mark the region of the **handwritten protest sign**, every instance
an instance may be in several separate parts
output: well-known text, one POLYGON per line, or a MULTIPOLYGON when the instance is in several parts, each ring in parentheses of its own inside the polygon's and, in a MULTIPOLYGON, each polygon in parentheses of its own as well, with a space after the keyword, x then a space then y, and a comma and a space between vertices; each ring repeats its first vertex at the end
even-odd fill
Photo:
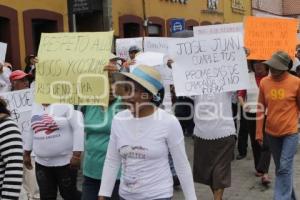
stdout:
POLYGON ((137 64, 142 64, 146 65, 151 66, 161 65, 164 64, 164 55, 163 53, 155 52, 144 52, 146 53, 141 53, 137 55, 136 54, 135 60, 137 64))
POLYGON ((0 61, 4 62, 5 60, 6 52, 7 48, 7 44, 5 43, 0 42, 0 61))
POLYGON ((30 125, 31 108, 32 104, 32 92, 29 88, 24 90, 14 91, 13 92, 1 93, 0 96, 7 102, 8 106, 8 108, 11 112, 11 116, 17 123, 22 133, 29 131, 30 125))
POLYGON ((170 44, 173 40, 176 41, 176 38, 156 37, 145 37, 144 40, 144 51, 147 52, 157 52, 162 53, 165 55, 164 60, 164 64, 162 65, 155 66, 155 69, 159 71, 162 77, 163 82, 166 87, 170 87, 167 85, 173 84, 173 81, 172 70, 168 68, 166 64, 168 60, 168 59, 172 59, 169 52, 169 42, 170 44))
POLYGON ((194 36, 204 35, 211 34, 217 34, 222 33, 220 34, 227 33, 239 33, 243 34, 243 23, 230 23, 229 24, 207 25, 209 26, 199 26, 193 27, 194 36))
POLYGON ((144 51, 147 52, 158 52, 163 53, 167 55, 168 55, 169 51, 169 49, 168 45, 170 40, 174 39, 175 38, 158 37, 145 37, 144 40, 144 51))
POLYGON ((35 95, 37 103, 68 103, 78 105, 99 105, 108 106, 109 91, 107 72, 103 72, 103 67, 107 64, 111 55, 111 51, 113 32, 96 32, 92 33, 56 33, 42 34, 38 55, 39 61, 37 67, 36 76, 35 95))
POLYGON ((278 50, 283 50, 289 53, 290 57, 294 57, 295 51, 295 47, 297 43, 297 31, 298 21, 295 19, 271 18, 252 17, 247 17, 245 21, 245 45, 250 51, 249 59, 265 60, 269 59, 274 52, 278 50))
POLYGON ((122 58, 127 59, 129 58, 129 53, 128 51, 131 46, 136 46, 142 50, 143 48, 143 38, 141 37, 137 37, 139 38, 127 38, 117 39, 116 42, 116 55, 122 58))
POLYGON ((246 57, 243 47, 243 43, 241 43, 241 34, 237 33, 229 33, 225 34, 206 35, 198 38, 181 38, 169 45, 171 54, 174 58, 175 62, 173 66, 173 75, 176 93, 177 96, 184 96, 208 94, 212 94, 243 89, 248 88, 249 82, 248 71, 246 57))

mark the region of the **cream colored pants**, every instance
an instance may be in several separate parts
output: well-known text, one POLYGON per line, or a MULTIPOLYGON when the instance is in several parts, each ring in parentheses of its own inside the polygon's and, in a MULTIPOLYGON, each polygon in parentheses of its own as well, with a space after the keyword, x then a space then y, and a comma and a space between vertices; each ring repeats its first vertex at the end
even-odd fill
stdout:
POLYGON ((33 158, 32 159, 32 164, 33 168, 32 170, 28 170, 24 165, 23 176, 23 187, 25 191, 26 195, 28 198, 28 200, 39 200, 40 198, 39 189, 36 178, 35 169, 35 162, 33 158))

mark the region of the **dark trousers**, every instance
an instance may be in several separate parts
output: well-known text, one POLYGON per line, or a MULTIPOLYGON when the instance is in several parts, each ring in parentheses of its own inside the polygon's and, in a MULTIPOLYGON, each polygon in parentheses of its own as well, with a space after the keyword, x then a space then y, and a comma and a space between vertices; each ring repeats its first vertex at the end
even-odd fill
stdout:
POLYGON ((232 112, 235 128, 237 132, 237 118, 238 108, 238 104, 236 103, 232 103, 232 112))
MULTIPOLYGON (((101 180, 94 179, 86 176, 84 176, 83 186, 82 190, 82 200, 98 200, 98 195, 101 184, 101 180)), ((120 182, 121 181, 117 180, 114 187, 113 193, 111 198, 107 198, 105 199, 115 200, 119 200, 119 188, 120 182)))
POLYGON ((243 112, 242 120, 241 122, 243 127, 244 128, 240 129, 239 136, 239 149, 240 155, 246 155, 247 151, 247 146, 248 134, 249 134, 251 142, 252 151, 254 159, 254 165, 257 172, 264 173, 268 173, 271 159, 271 150, 270 152, 268 137, 267 138, 265 133, 264 135, 263 144, 261 147, 259 144, 256 140, 256 113, 245 113, 243 112))
POLYGON ((243 156, 247 155, 248 141, 248 135, 249 133, 248 128, 247 121, 245 117, 245 114, 242 108, 239 109, 241 110, 240 117, 240 125, 238 135, 238 149, 239 155, 243 156))
POLYGON ((69 165, 57 167, 48 167, 41 165, 38 163, 36 163, 36 172, 37 182, 39 187, 40 193, 40 199, 43 200, 56 200, 57 198, 57 193, 59 188, 59 190, 60 194, 64 200, 80 200, 81 198, 81 192, 78 191, 76 186, 77 180, 77 170, 75 170, 71 169, 69 165))
POLYGON ((256 140, 256 113, 246 113, 249 118, 247 121, 249 133, 251 141, 252 150, 254 159, 255 168, 257 172, 264 173, 268 173, 270 165, 271 157, 271 153, 269 145, 269 140, 265 133, 265 131, 262 132, 264 133, 263 140, 263 144, 261 147, 259 144, 256 140))

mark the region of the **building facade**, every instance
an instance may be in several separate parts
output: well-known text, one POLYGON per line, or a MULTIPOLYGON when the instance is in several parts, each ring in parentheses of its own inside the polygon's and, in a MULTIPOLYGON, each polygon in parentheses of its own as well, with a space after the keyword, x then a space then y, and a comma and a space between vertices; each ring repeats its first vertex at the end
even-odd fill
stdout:
MULTIPOLYGON (((185 29, 191 30, 193 26, 238 22, 243 21, 244 17, 251 15, 251 0, 173 0, 132 0, 128 1, 120 0, 112 0, 112 22, 111 26, 117 37, 134 37, 146 35, 149 36, 170 36, 174 27, 177 19, 183 20, 185 29)), ((181 24, 176 24, 180 27, 181 24)))
POLYGON ((21 68, 24 64, 24 60, 27 54, 37 54, 41 32, 59 32, 68 31, 68 17, 67 0, 21 0, 0 0, 0 41, 8 44, 6 56, 6 61, 12 63, 15 68, 21 68))
POLYGON ((300 18, 300 0, 253 0, 252 3, 252 12, 254 16, 264 16, 281 17, 300 18))

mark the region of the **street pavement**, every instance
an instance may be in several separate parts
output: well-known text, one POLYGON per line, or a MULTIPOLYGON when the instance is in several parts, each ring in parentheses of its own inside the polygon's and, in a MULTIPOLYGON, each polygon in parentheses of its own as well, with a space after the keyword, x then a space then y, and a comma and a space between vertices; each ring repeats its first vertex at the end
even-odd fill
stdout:
MULTIPOLYGON (((224 196, 223 200, 272 200, 274 181, 274 164, 272 159, 271 166, 270 173, 272 180, 271 186, 267 187, 263 186, 260 181, 260 178, 255 177, 255 173, 251 149, 249 147, 248 151, 248 155, 245 159, 241 160, 234 160, 232 163, 232 186, 225 190, 224 196)), ((212 194, 208 186, 196 183, 195 185, 197 196, 199 200, 209 200, 213 199, 212 194)), ((294 180, 297 196, 300 197, 300 157, 299 152, 296 156, 294 167, 295 167, 294 180)), ((193 149, 193 139, 190 137, 186 139, 186 148, 188 156, 192 167, 193 149)), ((174 191, 174 200, 184 200, 183 194, 180 188, 174 191)), ((78 188, 81 189, 82 177, 83 176, 79 175, 78 188)), ((20 200, 26 200, 24 193, 20 196, 20 200)), ((300 149, 299 145, 298 152, 300 149)))
MULTIPOLYGON (((274 179, 275 179, 274 168, 274 163, 272 159, 271 164, 270 173, 272 180, 272 184, 268 188, 262 185, 259 178, 255 177, 254 163, 253 160, 252 153, 250 148, 248 148, 248 155, 245 159, 239 160, 234 160, 232 163, 232 186, 225 190, 224 196, 223 200, 271 200, 273 195, 274 179)), ((197 196, 199 200, 209 200, 213 199, 212 192, 211 194, 210 188, 205 185, 199 184, 195 184, 197 196)), ((300 197, 300 157, 299 152, 296 156, 294 167, 295 167, 295 172, 294 179, 297 196, 300 197)), ((186 138, 186 148, 190 162, 192 163, 193 153, 193 140, 190 138, 186 138)), ((175 191, 174 200, 185 200, 181 190, 175 191)), ((298 147, 298 152, 300 149, 298 147)))

